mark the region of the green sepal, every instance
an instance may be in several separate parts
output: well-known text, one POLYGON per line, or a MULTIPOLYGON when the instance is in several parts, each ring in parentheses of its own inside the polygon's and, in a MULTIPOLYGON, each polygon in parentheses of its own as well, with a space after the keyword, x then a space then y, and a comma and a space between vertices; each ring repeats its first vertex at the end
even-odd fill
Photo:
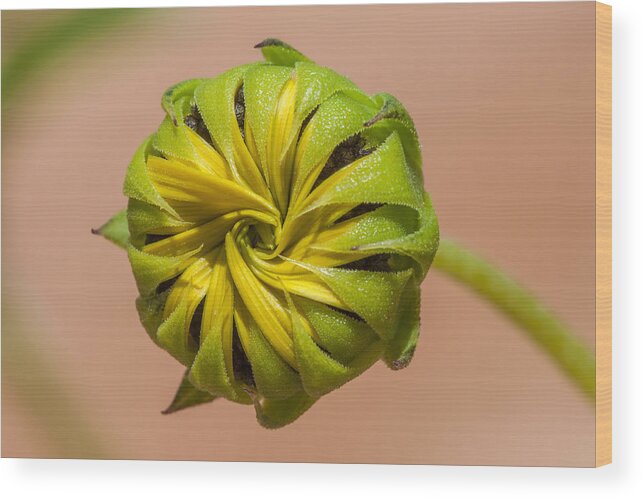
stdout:
POLYGON ((241 300, 238 300, 235 315, 235 321, 237 325, 240 339, 244 350, 252 367, 253 376, 258 392, 268 398, 278 400, 286 399, 301 390, 301 383, 298 375, 275 351, 263 334, 241 300))
POLYGON ((157 206, 132 198, 128 200, 127 219, 132 245, 140 249, 144 243, 146 234, 168 235, 178 233, 192 227, 194 223, 181 220, 160 209, 157 206))
MULTIPOLYGON (((292 76, 292 69, 281 66, 258 66, 247 71, 244 77, 244 94, 246 101, 254 105, 247 106, 245 117, 252 131, 260 161, 265 169, 267 165, 267 149, 271 125, 276 105, 284 85, 292 76)), ((263 175, 268 178, 266 170, 263 175)))
POLYGON ((169 289, 161 293, 137 297, 135 304, 141 322, 144 328, 154 343, 158 344, 156 336, 158 329, 163 322, 163 311, 166 300, 170 291, 169 289))
POLYGON ((376 209, 349 220, 337 223, 337 228, 346 227, 338 236, 323 243, 314 243, 313 247, 321 250, 349 254, 363 248, 367 245, 379 245, 385 249, 389 244, 416 232, 419 227, 419 219, 418 212, 414 209, 406 206, 384 205, 376 209))
POLYGON ((351 378, 351 369, 336 361, 322 351, 304 330, 299 318, 293 313, 293 341, 298 369, 306 393, 314 397, 319 397, 339 387, 351 378))
POLYGON ((360 270, 350 270, 337 267, 331 268, 323 268, 299 262, 292 262, 311 271, 324 281, 338 298, 346 305, 349 310, 353 311, 363 318, 384 341, 388 342, 394 333, 394 326, 397 320, 399 299, 403 289, 414 271, 410 269, 398 272, 380 272, 360 270))
POLYGON ((416 262, 418 270, 416 274, 419 278, 423 278, 427 273, 439 246, 440 234, 438 221, 428 193, 423 193, 423 204, 418 213, 420 217, 418 230, 410 234, 395 240, 376 243, 367 243, 354 246, 356 250, 369 252, 373 251, 378 252, 392 252, 410 257, 416 262))
POLYGON ((159 327, 156 334, 157 343, 182 364, 187 367, 191 365, 195 357, 195 353, 189 346, 188 334, 186 330, 186 324, 188 304, 183 300, 159 327))
POLYGON ((422 186, 417 184, 412 177, 413 173, 406 162, 401 142, 397 133, 393 132, 380 147, 367 156, 340 170, 325 180, 312 192, 300 214, 306 213, 322 206, 334 204, 356 205, 362 203, 385 203, 412 207, 417 209, 421 206, 423 193, 422 186))
POLYGON ((259 63, 239 66, 228 71, 216 78, 206 81, 195 90, 195 101, 212 139, 221 153, 225 158, 234 176, 238 182, 267 199, 271 197, 258 166, 254 162, 242 138, 235 112, 235 99, 238 91, 243 83, 243 78, 247 71, 259 63))
POLYGON ((288 425, 297 419, 311 407, 318 399, 307 395, 303 390, 287 399, 281 400, 268 399, 264 397, 256 396, 254 402, 257 420, 262 426, 268 429, 276 429, 288 425))
POLYGON ((153 185, 147 173, 146 161, 147 155, 151 148, 152 135, 146 139, 136 152, 127 170, 126 176, 123 189, 123 194, 132 199, 136 199, 163 209, 177 218, 179 216, 161 196, 153 185))
POLYGON ((92 233, 103 236, 104 237, 118 246, 126 250, 130 240, 130 235, 128 227, 127 213, 127 209, 123 209, 115 215, 98 229, 92 229, 92 233))
POLYGON ((371 212, 358 216, 352 223, 342 222, 347 226, 347 230, 337 237, 322 244, 315 244, 310 248, 344 256, 348 258, 357 253, 367 256, 375 254, 388 253, 407 256, 413 259, 416 270, 416 276, 422 278, 426 274, 437 251, 440 237, 438 221, 429 196, 425 192, 422 206, 417 210, 403 206, 385 205, 371 212))
POLYGON ((177 125, 173 124, 172 119, 168 116, 163 121, 154 135, 152 144, 155 150, 162 154, 165 157, 194 162, 196 164, 202 164, 207 167, 200 155, 197 154, 194 147, 186 135, 187 126, 181 122, 177 125))
POLYGON ((216 78, 207 80, 197 88, 194 96, 195 102, 213 141, 231 166, 234 165, 234 143, 232 132, 235 127, 238 131, 235 110, 235 98, 239 89, 242 85, 244 76, 249 69, 258 64, 247 64, 236 67, 225 72, 216 78))
POLYGON ((399 307, 398 322, 395 327, 395 333, 390 341, 387 345, 384 354, 384 360, 391 369, 398 370, 408 366, 414 354, 420 331, 420 283, 413 277, 408 281, 399 301, 399 307))
POLYGON ((373 364, 379 357, 381 353, 381 348, 373 348, 363 351, 360 360, 353 366, 344 365, 331 357, 318 346, 309 334, 305 331, 300 315, 292 301, 288 295, 292 321, 293 342, 298 371, 301 377, 302 383, 307 394, 313 397, 320 397, 338 388, 358 375, 373 364))
POLYGON ((162 98, 161 105, 174 125, 175 127, 184 120, 185 102, 191 101, 195 90, 204 80, 202 79, 191 79, 179 83, 171 87, 165 91, 162 98))
POLYGON ((297 84, 295 102, 295 112, 291 134, 288 142, 288 146, 299 136, 304 120, 310 116, 312 112, 332 96, 338 93, 354 92, 351 96, 355 97, 355 93, 361 93, 360 103, 366 101, 370 104, 370 98, 364 93, 349 79, 328 68, 322 67, 310 62, 303 61, 295 63, 295 79, 297 84))
POLYGON ((423 185, 423 172, 422 159, 420 145, 415 129, 398 120, 386 118, 379 121, 368 127, 363 130, 361 135, 366 141, 366 148, 376 147, 383 142, 394 132, 398 134, 403 147, 404 153, 407 163, 411 166, 414 180, 418 185, 423 185))
POLYGON ((316 139, 306 145, 295 171, 293 193, 298 196, 304 182, 312 175, 317 176, 328 158, 338 144, 363 130, 365 122, 374 116, 377 111, 376 107, 369 107, 357 102, 343 91, 334 94, 321 104, 306 127, 316 139), (342 126, 337 126, 339 122, 342 126))
POLYGON ((373 101, 379 106, 379 110, 375 116, 365 123, 365 128, 362 135, 367 141, 368 147, 374 147, 385 140, 393 132, 397 132, 403 146, 406 159, 416 175, 416 182, 423 185, 423 174, 421 148, 414 123, 404 106, 392 95, 384 93, 373 95, 373 101))
POLYGON ((190 381, 188 377, 188 372, 187 370, 183 377, 175 395, 171 403, 166 409, 161 412, 165 415, 171 414, 180 410, 214 401, 217 397, 208 392, 197 389, 190 381))
POLYGON ((225 325, 221 320, 215 320, 215 324, 202 341, 192 365, 189 374, 191 382, 197 387, 224 397, 229 400, 245 404, 252 404, 252 399, 244 390, 241 384, 234 379, 234 373, 229 373, 225 364, 222 336, 224 327, 232 328, 232 324, 225 325))
POLYGON ((398 120, 407 125, 409 128, 414 129, 414 124, 410 116, 403 105, 393 95, 386 93, 380 93, 373 96, 372 99, 379 108, 379 112, 364 125, 369 127, 381 120, 386 119, 393 119, 398 120))
POLYGON ((154 293, 159 284, 175 277, 186 268, 191 258, 201 251, 201 247, 179 256, 173 257, 168 257, 158 256, 146 253, 130 245, 128 248, 128 254, 139 292, 143 297, 154 293))
POLYGON ((350 365, 355 359, 366 351, 372 349, 374 344, 380 341, 375 332, 364 322, 316 301, 294 296, 293 300, 304 318, 311 324, 316 336, 315 341, 335 359, 345 365, 350 365))
MULTIPOLYGON (((336 93, 349 91, 362 92, 352 81, 329 68, 319 66, 311 62, 302 61, 295 64, 295 76, 297 83, 297 87, 295 105, 295 123, 297 124, 305 119, 314 109, 336 93)), ((367 94, 362 95, 368 99, 367 94)))
POLYGON ((310 59, 283 41, 273 38, 267 38, 253 47, 256 48, 260 48, 265 59, 270 63, 281 66, 294 66, 296 62, 308 61, 312 62, 310 59))

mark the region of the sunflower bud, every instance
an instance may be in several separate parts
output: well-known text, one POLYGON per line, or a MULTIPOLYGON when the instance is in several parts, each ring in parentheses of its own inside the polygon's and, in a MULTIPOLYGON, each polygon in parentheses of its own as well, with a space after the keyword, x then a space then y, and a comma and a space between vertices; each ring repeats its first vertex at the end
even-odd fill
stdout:
POLYGON ((395 370, 408 365, 419 334, 420 287, 438 247, 438 225, 428 194, 424 191, 420 148, 413 122, 402 105, 389 94, 367 95, 346 78, 317 64, 281 41, 270 39, 259 44, 266 61, 236 67, 215 78, 186 81, 170 88, 161 99, 166 116, 157 131, 141 145, 128 168, 124 191, 129 200, 126 216, 129 233, 127 249, 140 296, 136 301, 140 319, 151 338, 188 369, 169 412, 219 397, 254 406, 259 422, 266 427, 280 427, 296 419, 319 398, 357 376, 380 359, 395 370))

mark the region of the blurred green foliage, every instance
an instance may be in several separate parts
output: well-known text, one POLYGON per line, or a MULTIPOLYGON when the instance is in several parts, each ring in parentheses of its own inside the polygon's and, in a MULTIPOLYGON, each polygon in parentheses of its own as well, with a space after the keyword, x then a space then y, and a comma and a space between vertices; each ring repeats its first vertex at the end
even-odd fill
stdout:
MULTIPOLYGON (((90 9, 88 10, 70 10, 62 16, 55 16, 52 21, 45 24, 25 42, 11 50, 9 57, 5 57, 6 48, 3 43, 2 72, 2 99, 4 107, 17 95, 34 75, 58 56, 76 47, 80 47, 92 41, 101 41, 107 39, 110 29, 123 23, 146 11, 145 9, 90 9)), ((7 22, 3 18, 3 25, 7 22)))
MULTIPOLYGON (((30 457, 84 458, 102 459, 115 456, 106 441, 104 435, 100 435, 92 426, 91 421, 81 410, 81 401, 77 399, 71 388, 61 378, 60 374, 48 358, 46 345, 33 341, 33 321, 15 313, 15 300, 3 290, 2 303, 2 370, 3 406, 9 398, 18 403, 30 420, 34 420, 47 436, 47 455, 30 457)), ((3 425, 3 431, 9 431, 7 427, 3 425)))

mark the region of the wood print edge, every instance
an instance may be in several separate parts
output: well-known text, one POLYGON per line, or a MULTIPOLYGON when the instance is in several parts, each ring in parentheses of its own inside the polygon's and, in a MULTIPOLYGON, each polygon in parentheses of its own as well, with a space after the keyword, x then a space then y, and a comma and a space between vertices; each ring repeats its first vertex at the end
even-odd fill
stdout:
POLYGON ((595 466, 601 466, 612 462, 612 336, 612 277, 611 273, 612 259, 611 219, 612 201, 611 197, 612 153, 612 28, 611 6, 596 2, 596 156, 596 344, 596 433, 595 466))

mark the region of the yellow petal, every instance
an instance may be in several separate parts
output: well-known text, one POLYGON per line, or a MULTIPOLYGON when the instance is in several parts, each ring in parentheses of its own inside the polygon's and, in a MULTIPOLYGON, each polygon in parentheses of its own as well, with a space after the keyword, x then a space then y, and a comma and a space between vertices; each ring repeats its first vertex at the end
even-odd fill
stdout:
POLYGON ((257 211, 249 210, 239 210, 233 212, 227 213, 208 222, 173 236, 148 244, 143 247, 144 252, 161 256, 177 256, 192 250, 202 245, 205 251, 207 251, 223 242, 226 234, 239 219, 253 218, 261 221, 267 224, 276 223, 274 219, 268 215, 257 211))
POLYGON ((250 152, 242 136, 236 121, 232 131, 233 147, 233 155, 236 171, 237 169, 238 180, 251 190, 267 200, 272 200, 272 196, 258 166, 250 152))
POLYGON ((269 184, 275 196, 277 203, 283 214, 285 214, 288 204, 293 164, 296 147, 296 141, 289 144, 295 111, 296 83, 294 79, 289 79, 285 84, 277 101, 270 127, 269 137, 267 145, 267 155, 269 179, 269 184))
POLYGON ((255 276, 268 285, 278 290, 284 290, 290 293, 333 306, 345 309, 345 305, 320 278, 292 261, 275 262, 262 260, 253 251, 247 251, 246 256, 251 263, 250 267, 255 276))
POLYGON ((216 150, 194 131, 188 127, 186 127, 186 135, 192 145, 198 154, 205 161, 201 164, 207 165, 210 172, 227 179, 231 180, 232 176, 228 166, 225 160, 216 150))
POLYGON ((207 292, 213 261, 216 255, 217 249, 204 257, 198 259, 186 269, 173 286, 164 306, 163 317, 166 320, 182 301, 187 303, 186 332, 192 317, 199 304, 207 292))
POLYGON ((275 213, 274 207, 262 197, 232 181, 221 178, 215 175, 188 168, 179 162, 150 155, 147 162, 148 173, 155 187, 164 199, 177 210, 182 217, 187 213, 191 216, 208 214, 212 217, 228 212, 241 209, 252 209, 275 213), (194 204, 195 210, 190 213, 189 206, 194 204))
MULTIPOLYGON (((299 170, 295 168, 290 202, 289 207, 289 212, 293 210, 295 206, 300 205, 312 188, 316 180, 329 158, 330 154, 325 157, 314 167, 308 173, 304 179, 299 176, 299 170)), ((299 165, 303 160, 304 154, 308 145, 312 139, 313 131, 313 127, 306 125, 297 143, 297 147, 295 155, 294 164, 299 165)))
POLYGON ((259 281, 249 268, 241 255, 231 233, 227 233, 225 244, 226 256, 231 275, 239 295, 249 310, 253 318, 257 322, 266 338, 283 359, 295 369, 295 360, 292 342, 290 335, 290 321, 288 313, 281 301, 259 281))
POLYGON ((227 372, 232 376, 233 370, 232 345, 233 297, 233 290, 231 278, 227 268, 225 251, 222 247, 214 261, 207 294, 204 305, 203 315, 201 329, 201 342, 206 338, 216 319, 222 326, 219 328, 222 332, 222 338, 224 359, 227 372))

